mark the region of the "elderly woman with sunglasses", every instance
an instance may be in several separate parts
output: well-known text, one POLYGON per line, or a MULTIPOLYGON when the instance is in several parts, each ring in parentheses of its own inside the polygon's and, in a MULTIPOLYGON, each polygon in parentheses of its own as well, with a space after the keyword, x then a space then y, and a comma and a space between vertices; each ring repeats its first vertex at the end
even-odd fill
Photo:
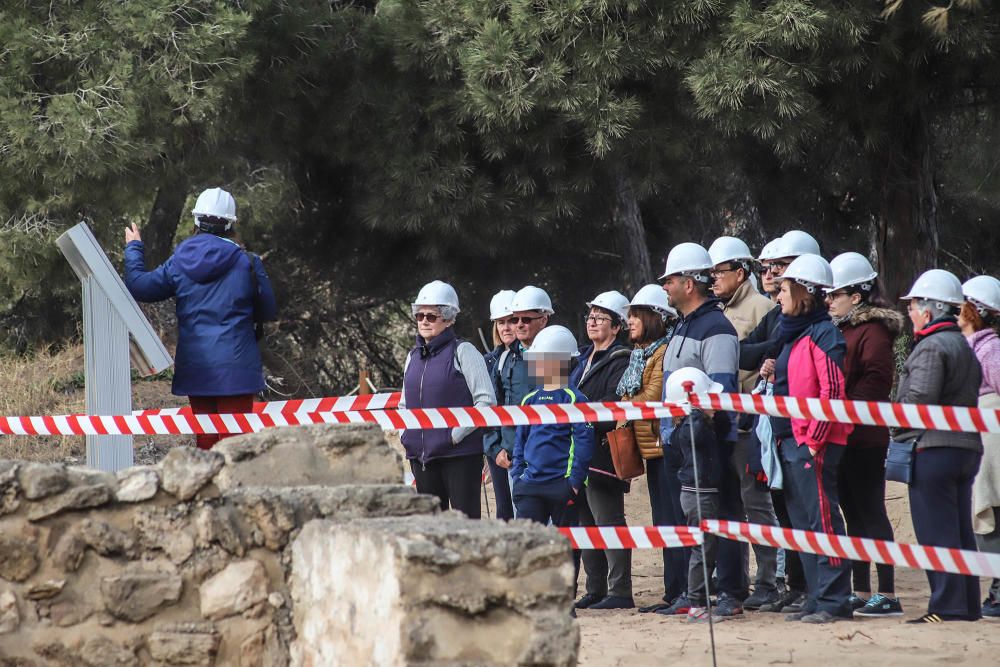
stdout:
MULTIPOLYGON (((400 408, 481 407, 496 405, 494 386, 483 357, 473 344, 457 338, 453 326, 460 307, 454 287, 440 281, 433 281, 422 288, 411 307, 417 326, 416 344, 405 361, 403 390, 400 408)), ((406 429, 401 436, 418 492, 439 496, 442 510, 456 509, 475 519, 481 518, 480 491, 483 457, 483 429, 470 427, 434 429, 406 429)))

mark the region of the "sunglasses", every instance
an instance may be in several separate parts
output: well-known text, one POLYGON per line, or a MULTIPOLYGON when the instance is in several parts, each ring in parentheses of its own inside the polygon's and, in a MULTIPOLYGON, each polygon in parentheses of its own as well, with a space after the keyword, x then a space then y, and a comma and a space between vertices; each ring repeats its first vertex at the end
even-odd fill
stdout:
POLYGON ((415 322, 421 322, 426 320, 429 323, 434 323, 442 317, 437 314, 431 313, 419 312, 414 315, 415 322))
POLYGON ((511 325, 516 325, 520 323, 529 324, 534 321, 542 318, 544 316, 527 317, 529 316, 515 317, 511 317, 509 321, 511 325))
POLYGON ((762 266, 762 273, 773 273, 771 274, 782 272, 787 269, 790 263, 778 262, 774 262, 769 264, 762 266))

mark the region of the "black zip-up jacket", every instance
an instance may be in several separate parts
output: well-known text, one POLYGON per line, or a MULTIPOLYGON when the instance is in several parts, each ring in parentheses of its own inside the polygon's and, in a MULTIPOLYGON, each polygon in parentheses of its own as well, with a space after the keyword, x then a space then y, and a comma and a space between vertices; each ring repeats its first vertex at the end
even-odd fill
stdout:
POLYGON ((698 473, 697 484, 701 491, 716 492, 721 481, 724 453, 720 445, 727 433, 729 424, 722 413, 717 412, 712 420, 700 409, 695 409, 676 426, 671 435, 670 447, 681 454, 682 464, 677 474, 682 488, 693 490, 695 486, 695 473, 694 458, 696 453, 698 473), (692 453, 692 442, 695 448, 692 453))
MULTIPOLYGON (((573 370, 570 377, 570 386, 579 390, 593 402, 617 401, 621 398, 617 393, 617 386, 628 365, 631 350, 616 341, 610 348, 596 352, 590 368, 584 377, 583 373, 588 359, 593 349, 593 344, 581 348, 577 366, 573 370)), ((589 484, 609 486, 624 491, 629 488, 629 484, 616 476, 606 435, 617 426, 615 422, 601 422, 593 424, 595 437, 595 449, 590 465, 589 484)))
POLYGON ((781 307, 775 307, 768 312, 750 334, 740 342, 739 369, 746 371, 755 371, 760 369, 766 359, 771 358, 776 359, 781 347, 777 340, 778 318, 781 312, 781 307))

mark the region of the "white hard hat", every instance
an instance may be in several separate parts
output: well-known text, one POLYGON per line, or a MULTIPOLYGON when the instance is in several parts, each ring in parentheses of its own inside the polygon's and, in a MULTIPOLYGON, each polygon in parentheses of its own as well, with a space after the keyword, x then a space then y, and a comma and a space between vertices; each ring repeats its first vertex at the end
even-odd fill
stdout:
POLYGON ((812 254, 805 254, 795 258, 782 275, 782 279, 792 280, 806 287, 811 294, 818 288, 829 288, 833 281, 833 275, 830 264, 824 259, 818 255, 812 254))
POLYGON ((833 273, 833 281, 829 291, 833 291, 851 286, 860 286, 864 289, 871 289, 871 284, 878 275, 867 258, 857 252, 845 252, 836 257, 829 263, 833 273))
POLYGON ((966 299, 979 309, 983 309, 1000 313, 1000 281, 992 276, 982 275, 970 279, 962 285, 962 291, 966 299))
POLYGON ((502 290, 493 296, 490 302, 490 320, 497 320, 511 315, 513 311, 509 308, 516 293, 512 290, 502 290))
POLYGON ((787 232, 781 237, 779 246, 775 250, 776 254, 775 257, 798 257, 806 254, 821 255, 820 246, 813 236, 801 230, 792 230, 787 232))
POLYGON ((668 255, 664 273, 660 276, 661 280, 673 275, 688 275, 704 273, 712 269, 714 264, 707 250, 699 244, 687 242, 679 244, 673 247, 668 255))
POLYGON ((719 383, 715 382, 701 370, 693 367, 683 367, 670 373, 665 383, 665 400, 671 402, 687 402, 689 393, 723 393, 724 387, 719 383), (685 383, 691 383, 690 391, 685 388, 685 383))
POLYGON ((435 280, 423 286, 419 292, 414 302, 411 304, 413 308, 420 306, 448 306, 454 309, 456 313, 460 312, 458 296, 454 288, 450 285, 439 280, 435 280))
POLYGON ((629 300, 624 295, 617 291, 611 290, 600 294, 591 301, 585 304, 590 308, 599 307, 614 313, 622 320, 626 319, 629 306, 629 300))
POLYGON ((664 317, 677 317, 677 311, 669 304, 669 300, 667 295, 661 286, 654 284, 647 284, 638 290, 629 305, 639 307, 646 307, 658 312, 664 317))
POLYGON ((554 325, 542 329, 535 338, 529 349, 522 354, 523 358, 529 360, 546 358, 563 359, 569 359, 580 355, 576 339, 566 326, 554 325))
POLYGON ((924 299, 956 305, 961 305, 964 301, 964 297, 961 283, 955 275, 945 270, 937 269, 930 269, 919 276, 909 291, 902 299, 924 299))
POLYGON ((754 260, 753 255, 747 244, 740 239, 728 236, 723 236, 716 239, 711 245, 708 250, 709 254, 714 266, 727 262, 754 260))
POLYGON ((781 244, 781 237, 770 241, 764 245, 758 258, 760 262, 776 259, 783 256, 778 254, 777 253, 781 244))
POLYGON ((220 188, 212 188, 204 191, 198 196, 192 212, 193 216, 209 216, 222 218, 234 223, 237 219, 235 200, 230 193, 220 188))
POLYGON ((512 312, 530 311, 538 311, 547 314, 554 314, 550 297, 545 291, 539 288, 529 285, 516 292, 510 304, 510 308, 512 312))

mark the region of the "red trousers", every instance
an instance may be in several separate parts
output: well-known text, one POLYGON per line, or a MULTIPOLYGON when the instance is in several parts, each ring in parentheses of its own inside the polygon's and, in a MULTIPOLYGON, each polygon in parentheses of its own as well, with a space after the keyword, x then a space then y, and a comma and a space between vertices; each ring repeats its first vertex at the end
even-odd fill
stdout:
MULTIPOLYGON (((188 396, 193 414, 238 414, 252 412, 254 394, 248 395, 199 397, 188 396)), ((210 449, 221 439, 232 436, 221 434, 197 434, 196 439, 197 448, 206 450, 210 449)))

